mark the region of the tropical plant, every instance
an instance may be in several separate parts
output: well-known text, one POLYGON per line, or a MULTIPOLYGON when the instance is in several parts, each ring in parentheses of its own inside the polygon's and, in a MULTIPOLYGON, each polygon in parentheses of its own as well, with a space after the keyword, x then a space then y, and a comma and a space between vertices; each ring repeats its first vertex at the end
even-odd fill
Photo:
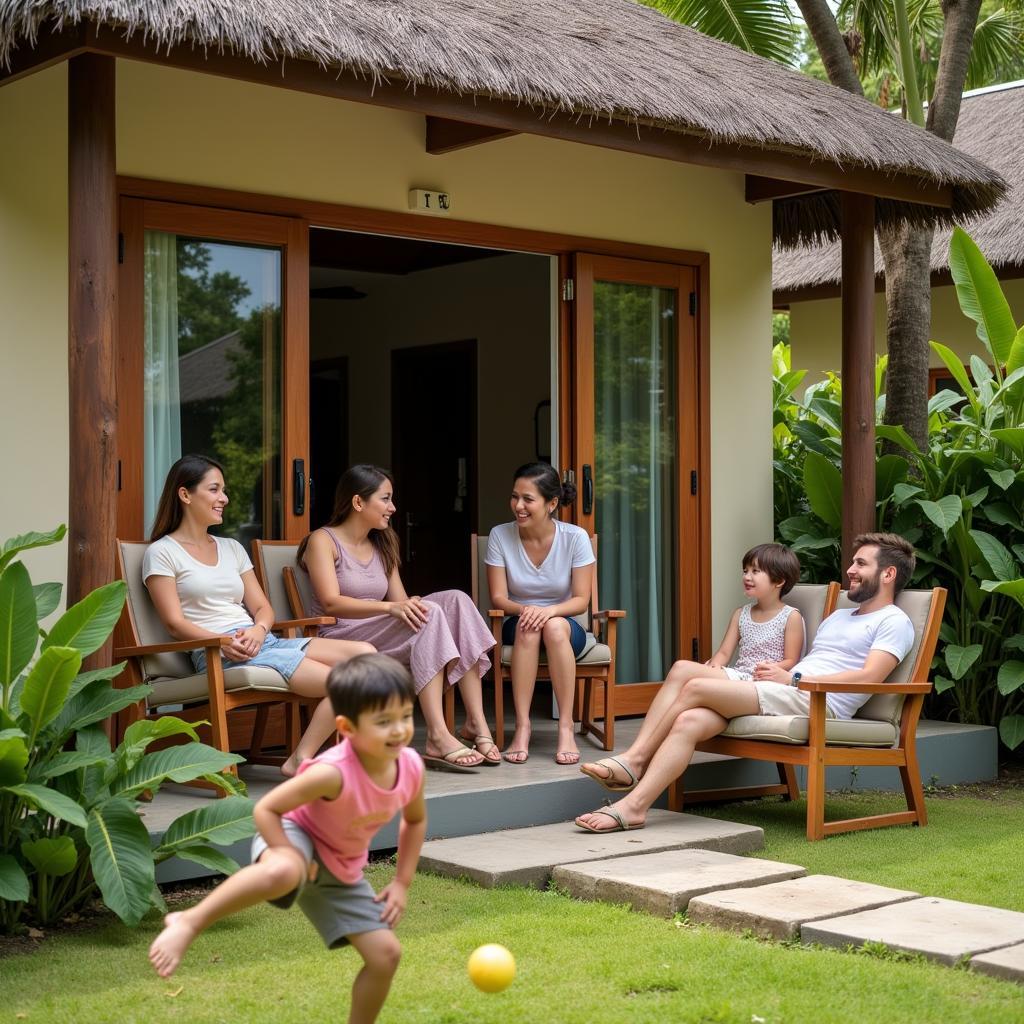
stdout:
MULTIPOLYGON (((935 341, 931 344, 962 391, 943 390, 929 400, 928 447, 920 449, 901 427, 877 425, 878 438, 899 446, 904 457, 880 453, 876 466, 877 527, 901 533, 914 543, 919 553, 914 585, 947 587, 950 595, 942 628, 935 690, 947 695, 960 721, 998 725, 1002 741, 1012 750, 1024 743, 1024 426, 1024 327, 1017 327, 996 276, 971 238, 956 228, 950 246, 950 265, 962 311, 974 321, 990 362, 972 356, 970 376, 953 350, 935 341)), ((803 376, 788 369, 788 353, 777 349, 774 387, 776 396, 775 467, 777 534, 800 553, 810 579, 837 578, 841 488, 840 383, 835 375, 809 388, 799 402, 792 395, 803 376)), ((880 389, 886 366, 881 360, 875 375, 880 389)), ((880 394, 876 409, 881 418, 885 396, 880 394)))
POLYGON ((23 551, 60 541, 66 532, 63 525, 50 533, 31 533, 12 538, 0 547, 0 929, 8 933, 27 920, 47 925, 82 907, 98 890, 107 906, 129 925, 135 925, 151 907, 163 907, 155 881, 155 865, 175 855, 225 873, 237 869, 235 862, 209 844, 229 844, 252 834, 251 804, 228 769, 241 759, 198 742, 194 724, 169 716, 128 726, 120 743, 113 748, 104 726, 110 716, 147 696, 150 686, 118 688, 111 684, 124 665, 81 670, 82 659, 102 648, 121 612, 126 591, 121 580, 99 588, 62 614, 48 630, 39 625, 58 608, 62 587, 56 583, 33 585, 25 565, 17 558, 23 551), (165 781, 184 782, 202 778, 232 795, 177 818, 154 848, 141 814, 143 797, 154 795, 165 781), (188 742, 149 751, 151 743, 181 736, 188 742))

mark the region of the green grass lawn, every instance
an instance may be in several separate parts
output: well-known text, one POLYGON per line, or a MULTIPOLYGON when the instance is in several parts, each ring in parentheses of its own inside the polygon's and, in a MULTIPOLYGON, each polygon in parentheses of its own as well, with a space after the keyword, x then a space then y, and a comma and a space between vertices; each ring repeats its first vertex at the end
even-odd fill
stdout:
MULTIPOLYGON (((420 875, 411 893, 408 915, 398 931, 406 954, 381 1021, 456 1024, 693 1022, 697 1024, 782 1024, 786 1022, 911 1022, 1017 1024, 1024 1020, 1024 987, 909 958, 849 953, 770 943, 629 912, 623 908, 577 902, 556 893, 514 889, 484 890, 470 884, 420 875), (498 941, 516 954, 519 974, 511 988, 498 996, 478 993, 465 978, 465 958, 479 944, 498 941)), ((199 939, 176 976, 164 982, 152 974, 144 954, 160 922, 152 915, 134 932, 112 922, 95 931, 49 937, 36 952, 0 959, 0 1021, 81 1022, 255 1022, 344 1021, 358 959, 352 951, 326 952, 300 912, 258 907, 221 924, 199 939)), ((1024 910, 1019 873, 1020 831, 1024 791, 1001 791, 994 795, 931 799, 928 829, 899 828, 805 843, 801 806, 761 802, 719 808, 715 814, 764 825, 770 846, 763 855, 804 865, 812 870, 1024 910)), ((833 814, 852 802, 859 809, 894 802, 887 795, 861 794, 834 800, 833 814)), ((388 866, 374 866, 370 878, 378 888, 391 875, 388 866)))

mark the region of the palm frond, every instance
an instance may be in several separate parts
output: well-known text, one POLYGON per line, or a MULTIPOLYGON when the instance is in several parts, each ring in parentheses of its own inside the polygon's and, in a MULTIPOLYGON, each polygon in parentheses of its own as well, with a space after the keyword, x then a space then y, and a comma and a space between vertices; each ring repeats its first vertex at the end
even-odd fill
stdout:
POLYGON ((1004 6, 980 22, 976 29, 968 69, 966 88, 971 89, 1024 77, 1024 17, 1009 10, 1004 6))

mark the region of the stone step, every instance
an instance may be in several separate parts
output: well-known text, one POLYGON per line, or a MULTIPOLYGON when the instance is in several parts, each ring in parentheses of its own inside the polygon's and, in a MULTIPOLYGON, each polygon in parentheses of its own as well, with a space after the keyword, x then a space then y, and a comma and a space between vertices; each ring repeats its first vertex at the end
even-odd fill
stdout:
POLYGON ((813 875, 750 888, 739 888, 713 892, 691 899, 687 914, 692 921, 738 932, 749 931, 760 937, 787 940, 800 938, 802 926, 808 922, 845 915, 918 898, 920 894, 826 875, 813 875))
POLYGON ((805 875, 804 867, 702 849, 677 849, 655 853, 557 866, 552 873, 552 882, 577 898, 621 904, 659 916, 670 917, 685 910, 692 898, 717 890, 762 885, 805 875))
POLYGON ((987 974, 1004 979, 1024 983, 1024 944, 1019 944, 975 956, 969 963, 972 970, 987 974))
POLYGON ((638 830, 603 834, 586 833, 569 822, 430 841, 424 844, 419 866, 421 870, 450 877, 465 877, 483 886, 519 885, 542 889, 546 887, 556 865, 697 847, 737 854, 760 850, 764 845, 763 830, 754 826, 654 809, 648 813, 646 828, 638 830))
POLYGON ((963 956, 973 956, 1024 942, 1024 913, 976 905, 939 898, 927 897, 824 921, 809 923, 801 929, 801 940, 835 947, 860 946, 867 942, 883 943, 890 948, 920 954, 950 965, 956 964, 963 956))

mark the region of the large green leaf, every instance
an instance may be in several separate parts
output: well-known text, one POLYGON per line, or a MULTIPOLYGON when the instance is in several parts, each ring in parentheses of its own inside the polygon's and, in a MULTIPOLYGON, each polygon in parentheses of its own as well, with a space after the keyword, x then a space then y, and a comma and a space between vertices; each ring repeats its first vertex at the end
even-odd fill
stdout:
POLYGON ((240 868, 237 862, 215 847, 198 845, 189 847, 175 848, 173 854, 178 857, 201 865, 211 870, 226 875, 231 875, 240 868))
POLYGON ((934 690, 936 694, 940 694, 954 688, 957 683, 953 680, 941 675, 935 675, 933 681, 934 690))
POLYGON ((947 645, 944 650, 944 656, 946 664, 954 680, 960 680, 980 656, 983 648, 981 644, 975 644, 965 647, 954 645, 947 645))
POLYGON ((945 535, 958 521, 962 512, 962 503, 959 495, 945 495, 937 501, 918 499, 917 503, 925 514, 945 535))
POLYGON ((992 429, 991 434, 994 438, 1010 447, 1017 455, 1024 457, 1024 428, 1018 427, 1013 427, 1009 428, 1004 428, 992 429))
POLYGON ((995 578, 1001 581, 1014 580, 1018 575, 1018 569, 1016 561, 1010 552, 1001 542, 991 535, 978 530, 971 529, 969 534, 977 544, 986 562, 995 578))
POLYGON ((27 902, 30 895, 30 886, 28 877, 19 863, 10 853, 0 853, 0 902, 27 902))
POLYGON ((1015 336, 1006 364, 1006 369, 1009 374, 1024 366, 1024 326, 1022 326, 1015 336))
POLYGON ((121 612, 125 598, 125 583, 118 580, 95 590, 65 612, 49 632, 43 644, 44 648, 54 646, 65 646, 77 648, 84 657, 99 649, 108 638, 121 612))
POLYGON ((1002 741, 1011 751, 1017 748, 1024 740, 1024 715, 1010 715, 1002 718, 999 724, 999 734, 1002 741))
POLYGON ((1024 607, 1024 577, 1008 581, 982 581, 981 586, 982 590, 989 592, 1002 594, 1011 598, 1024 607))
POLYGON ((226 845, 251 837, 256 832, 252 816, 253 802, 246 797, 229 796, 181 816, 171 823, 164 834, 160 849, 166 849, 190 846, 205 842, 226 845))
POLYGON ((14 562, 0 576, 0 686, 8 687, 28 664, 36 650, 38 639, 38 625, 36 615, 36 604, 28 571, 21 562, 14 562))
POLYGON ((816 515, 829 525, 838 530, 841 526, 842 492, 842 480, 838 469, 825 457, 815 452, 808 452, 805 457, 803 478, 809 504, 816 515))
POLYGON ((79 827, 85 827, 86 821, 85 812, 78 803, 55 789, 33 783, 25 783, 6 787, 6 791, 21 797, 45 813, 79 827))
POLYGON ((876 463, 876 500, 883 500, 891 496, 896 485, 906 480, 908 465, 905 459, 893 454, 887 454, 880 457, 876 463))
POLYGON ((1007 469, 999 470, 987 469, 985 471, 995 484, 1005 491, 1015 482, 1016 475, 1013 469, 1007 469))
POLYGON ((66 526, 62 525, 47 533, 31 532, 8 539, 0 549, 0 572, 22 551, 48 545, 59 542, 66 535, 66 526))
POLYGON ((80 667, 82 656, 77 650, 69 647, 50 647, 43 651, 27 675, 20 699, 21 711, 28 716, 31 724, 30 741, 31 746, 40 731, 56 717, 64 706, 70 686, 80 667))
POLYGON ((1000 693, 1005 696, 1010 694, 1024 686, 1024 662, 1016 660, 1005 661, 1000 667, 997 676, 997 685, 1000 693))
POLYGON ((110 717, 113 714, 145 698, 153 689, 147 685, 118 689, 103 682, 95 682, 69 700, 50 728, 56 734, 70 733, 110 717))
POLYGON ((87 767, 101 763, 106 760, 109 755, 95 752, 77 751, 64 751, 34 763, 30 775, 30 782, 42 782, 87 767))
POLYGON ((36 617, 41 620, 53 612, 59 604, 62 591, 62 584, 58 582, 49 582, 33 585, 32 589, 36 604, 36 617))
POLYGON ((21 852, 29 863, 41 874, 53 876, 63 876, 74 870, 78 862, 78 854, 73 840, 68 835, 54 838, 42 838, 21 843, 21 852))
POLYGON ((910 454, 920 455, 920 450, 903 426, 886 425, 880 424, 875 427, 876 438, 897 444, 910 454))
POLYGON ((203 722, 191 723, 169 715, 155 720, 141 720, 134 723, 127 728, 117 753, 122 772, 127 772, 136 765, 148 746, 155 741, 179 735, 186 735, 193 740, 198 740, 199 736, 195 729, 196 725, 209 724, 203 722))
POLYGON ((115 780, 112 784, 114 795, 133 795, 146 790, 154 790, 165 781, 187 782, 207 774, 219 772, 230 766, 241 762, 243 758, 235 754, 225 753, 205 744, 192 741, 147 754, 126 775, 115 780))
POLYGON ((941 359, 950 373, 954 377, 962 392, 966 396, 977 416, 979 409, 979 405, 974 388, 965 369, 962 358, 949 347, 937 342, 933 341, 929 343, 932 348, 941 359))
POLYGON ((25 769, 29 758, 29 752, 25 742, 24 733, 17 729, 5 729, 0 732, 0 787, 15 785, 25 781, 26 777, 25 769))
POLYGON ((1006 363, 1017 332, 1017 328, 1008 303, 994 272, 976 244, 960 227, 954 227, 949 249, 949 264, 962 312, 976 323, 978 336, 1000 367, 1006 363))
POLYGON ((126 799, 112 799, 90 811, 85 835, 90 849, 92 870, 106 905, 130 926, 136 925, 152 905, 151 894, 155 884, 153 859, 147 830, 137 812, 134 802, 126 799))

